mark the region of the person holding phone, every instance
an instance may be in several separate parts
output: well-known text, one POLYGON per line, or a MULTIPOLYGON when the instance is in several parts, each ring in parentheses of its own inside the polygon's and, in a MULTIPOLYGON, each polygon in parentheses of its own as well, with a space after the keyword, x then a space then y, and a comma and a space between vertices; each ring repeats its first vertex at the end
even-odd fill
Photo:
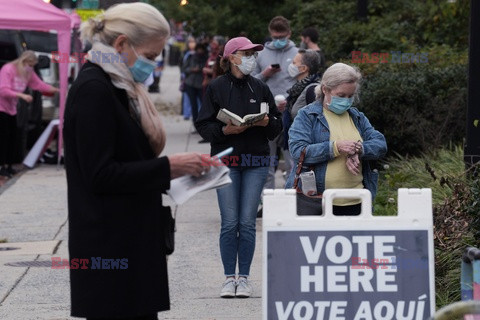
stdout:
MULTIPOLYGON (((298 51, 294 42, 290 40, 291 30, 288 20, 282 16, 276 16, 270 22, 268 28, 272 41, 266 42, 264 46, 265 50, 261 51, 257 59, 257 65, 252 75, 266 83, 272 92, 273 96, 282 95, 286 97, 288 96, 287 90, 291 88, 295 83, 296 79, 288 74, 288 67, 292 62, 298 51)), ((275 165, 270 168, 265 188, 275 189, 275 165)), ((283 137, 281 134, 278 139, 269 143, 271 156, 276 156, 277 150, 277 146, 283 146, 283 137)), ((293 165, 293 161, 288 150, 283 150, 287 174, 290 172, 293 165)), ((286 100, 277 106, 278 110, 283 113, 286 107, 286 100)))
POLYGON ((226 73, 212 81, 207 88, 203 104, 196 125, 197 130, 203 138, 211 143, 211 155, 215 155, 229 147, 233 147, 232 155, 222 161, 230 167, 231 184, 217 190, 217 194, 221 217, 220 250, 225 278, 220 294, 222 298, 240 297, 245 298, 250 297, 253 289, 248 278, 255 248, 256 226, 256 214, 271 160, 269 153, 268 141, 273 139, 282 131, 281 115, 276 108, 272 94, 266 84, 250 75, 256 64, 255 59, 258 51, 263 49, 262 45, 253 43, 244 36, 230 39, 225 46, 221 64, 226 73), (268 114, 261 120, 251 125, 235 126, 231 122, 226 125, 216 118, 220 109, 225 108, 241 117, 260 112, 262 103, 267 103, 269 107, 268 114), (237 263, 238 261, 238 280, 236 277, 237 263))
POLYGON ((75 317, 85 317, 89 320, 107 319, 156 320, 158 312, 170 309, 170 303, 166 256, 167 252, 165 229, 170 211, 162 202, 162 196, 170 187, 171 180, 186 175, 200 176, 209 170, 200 154, 195 152, 164 155, 166 136, 161 117, 156 109, 143 83, 156 67, 155 58, 161 53, 170 34, 170 27, 165 17, 154 7, 144 2, 116 4, 107 9, 102 15, 84 22, 81 27, 81 38, 92 43, 92 49, 87 56, 87 60, 71 88, 67 99, 63 134, 65 143, 65 159, 68 193, 69 258, 87 261, 87 268, 70 268, 71 298, 71 315, 75 317), (123 261, 122 268, 110 267, 94 267, 92 257, 103 262, 107 259, 123 261), (93 57, 93 52, 102 52, 102 56, 119 58, 98 59, 93 57))

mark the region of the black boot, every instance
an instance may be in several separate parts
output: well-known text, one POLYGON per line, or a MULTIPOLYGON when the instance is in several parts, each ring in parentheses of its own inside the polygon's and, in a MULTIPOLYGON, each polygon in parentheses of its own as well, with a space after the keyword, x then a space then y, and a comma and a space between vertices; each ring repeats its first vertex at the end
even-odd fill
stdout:
POLYGON ((160 77, 158 77, 154 76, 154 81, 150 86, 149 85, 148 92, 153 93, 158 93, 160 92, 159 87, 160 77))
POLYGON ((0 170, 0 176, 5 176, 3 177, 11 178, 12 176, 8 171, 6 167, 2 166, 0 170))
POLYGON ((6 170, 8 170, 6 171, 12 175, 12 176, 18 173, 12 166, 8 166, 6 170))

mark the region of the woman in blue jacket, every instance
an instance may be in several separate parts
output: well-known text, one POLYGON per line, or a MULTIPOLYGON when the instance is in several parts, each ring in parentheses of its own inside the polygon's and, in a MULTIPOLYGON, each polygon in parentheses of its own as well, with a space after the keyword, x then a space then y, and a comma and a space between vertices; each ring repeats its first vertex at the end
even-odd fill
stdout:
MULTIPOLYGON (((317 193, 322 194, 325 189, 344 188, 352 189, 359 188, 365 188, 369 190, 374 198, 376 194, 378 179, 378 173, 371 168, 369 161, 379 159, 385 155, 387 147, 383 134, 374 129, 365 115, 357 109, 351 106, 359 91, 361 75, 357 68, 341 63, 336 63, 325 71, 320 86, 316 87, 317 101, 300 110, 289 131, 289 148, 297 166, 302 150, 306 150, 302 171, 314 170, 317 193)), ((361 208, 361 199, 335 199, 333 203, 333 213, 339 215, 359 215, 361 208)), ((297 210, 298 215, 321 214, 321 205, 298 193, 297 210)), ((292 188, 296 176, 293 169, 286 183, 286 188, 292 188)))

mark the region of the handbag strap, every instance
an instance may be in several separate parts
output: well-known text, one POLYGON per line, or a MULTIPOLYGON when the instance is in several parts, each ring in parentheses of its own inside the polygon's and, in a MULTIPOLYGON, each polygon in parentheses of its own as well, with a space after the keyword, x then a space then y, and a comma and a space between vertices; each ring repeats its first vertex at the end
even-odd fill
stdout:
POLYGON ((301 172, 303 165, 304 160, 306 153, 306 148, 305 146, 301 152, 298 164, 296 169, 294 181, 293 188, 296 189, 297 189, 298 185, 299 176, 301 172))

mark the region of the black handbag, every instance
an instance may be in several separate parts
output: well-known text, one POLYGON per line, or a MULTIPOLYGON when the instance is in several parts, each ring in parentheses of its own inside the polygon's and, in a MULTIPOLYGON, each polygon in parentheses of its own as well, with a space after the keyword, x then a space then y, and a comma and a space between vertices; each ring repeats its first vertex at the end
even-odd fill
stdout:
POLYGON ((175 230, 176 232, 175 218, 176 217, 172 216, 172 211, 170 207, 168 206, 169 207, 164 207, 166 211, 162 214, 164 215, 163 224, 165 239, 166 255, 170 255, 174 252, 175 246, 175 230))

